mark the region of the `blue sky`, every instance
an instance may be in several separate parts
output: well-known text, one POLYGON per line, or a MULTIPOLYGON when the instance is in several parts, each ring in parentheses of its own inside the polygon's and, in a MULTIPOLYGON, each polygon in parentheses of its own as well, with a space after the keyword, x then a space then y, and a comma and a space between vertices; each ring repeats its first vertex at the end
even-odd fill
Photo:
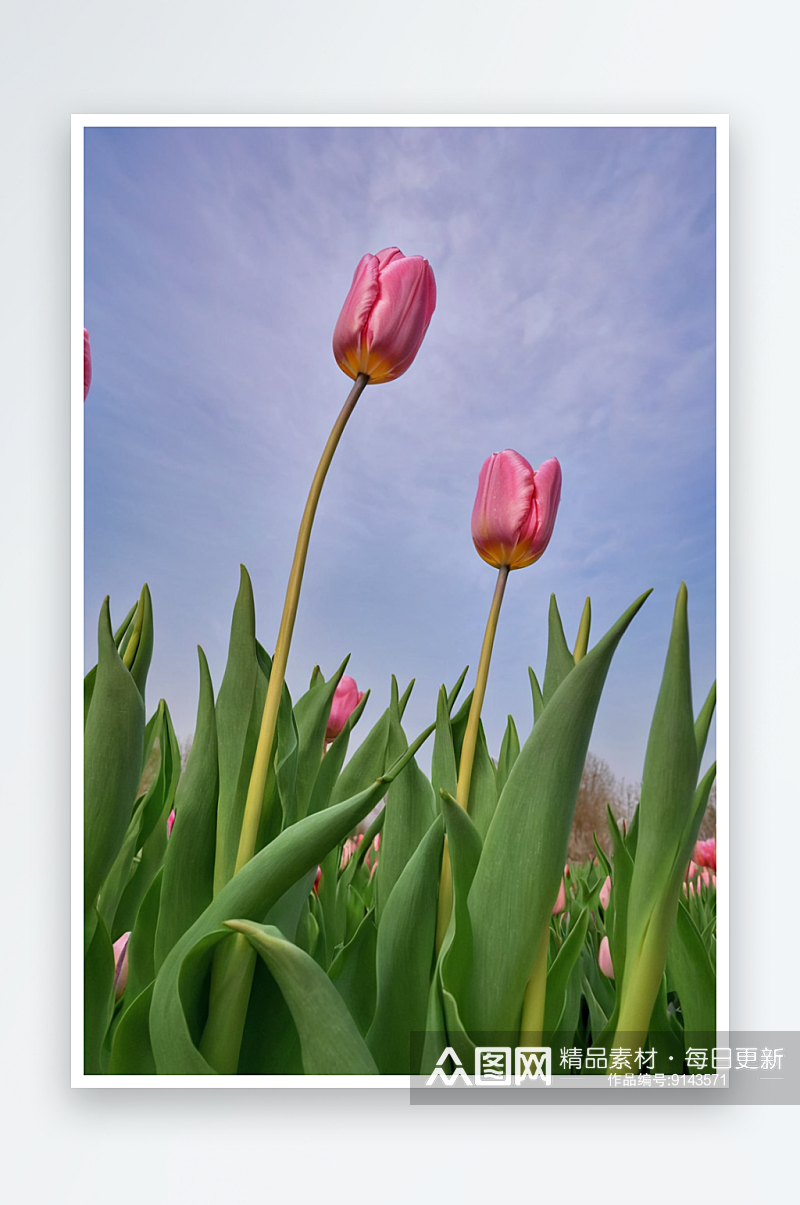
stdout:
POLYGON ((450 685, 468 663, 472 683, 495 576, 471 546, 470 518, 480 467, 491 452, 514 447, 535 466, 555 454, 564 470, 562 501, 551 545, 538 564, 510 575, 483 713, 490 749, 496 755, 509 711, 524 738, 532 723, 527 667, 544 670, 548 597, 555 591, 570 641, 587 594, 592 598, 595 640, 644 589, 655 588, 615 655, 590 746, 620 777, 639 780, 678 585, 688 585, 695 704, 698 709, 715 675, 715 130, 700 128, 445 128, 88 129, 85 138, 85 323, 92 337, 94 379, 85 410, 85 544, 86 666, 94 663, 97 614, 106 592, 119 622, 147 580, 153 595, 157 641, 148 686, 148 712, 165 696, 180 737, 193 731, 198 676, 195 646, 203 645, 218 690, 242 561, 253 576, 260 642, 273 646, 299 519, 316 462, 350 383, 332 360, 331 333, 361 255, 393 245, 431 261, 439 301, 422 349, 409 371, 395 382, 367 388, 344 435, 322 494, 287 674, 293 695, 301 694, 316 662, 328 676, 350 652, 348 672, 373 693, 356 736, 365 734, 387 704, 391 674, 416 684, 405 718, 410 737, 432 720, 439 683, 450 685))

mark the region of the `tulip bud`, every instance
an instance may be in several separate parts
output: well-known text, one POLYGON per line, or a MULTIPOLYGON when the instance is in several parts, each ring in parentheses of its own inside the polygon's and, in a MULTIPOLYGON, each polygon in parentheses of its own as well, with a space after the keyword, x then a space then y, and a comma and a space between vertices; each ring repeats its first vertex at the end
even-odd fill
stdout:
POLYGON ((89 392, 92 376, 92 368, 90 343, 88 331, 84 328, 84 402, 89 392))
POLYGON ((562 475, 558 459, 550 458, 536 472, 520 454, 511 449, 490 455, 481 469, 471 525, 474 544, 481 558, 496 568, 508 566, 512 569, 527 567, 541 557, 551 537, 560 500, 562 475))
POLYGON ((707 867, 716 872, 716 841, 714 837, 707 840, 701 840, 696 843, 693 854, 693 860, 699 867, 707 867))
POLYGON ((608 907, 610 898, 612 883, 611 876, 608 875, 600 891, 599 899, 600 903, 605 911, 608 907))
POLYGON ((344 841, 340 863, 340 871, 344 870, 353 854, 357 851, 358 843, 354 840, 349 838, 344 841))
POLYGON ((556 915, 562 912, 566 905, 565 879, 562 876, 559 892, 555 903, 552 909, 552 915, 556 915))
POLYGON ((363 698, 363 692, 359 692, 355 680, 345 674, 337 686, 333 699, 325 736, 325 742, 330 743, 340 734, 347 720, 363 698))
POLYGON ((318 866, 313 886, 314 893, 318 896, 319 892, 319 887, 322 875, 321 868, 322 867, 318 866))
POLYGON ((128 973, 128 945, 131 934, 127 932, 120 937, 113 945, 113 951, 115 966, 115 999, 119 1000, 125 990, 128 973))
POLYGON ((413 361, 422 343, 436 305, 436 289, 434 275, 427 260, 420 256, 405 257, 395 246, 381 251, 376 255, 366 254, 357 266, 352 283, 335 328, 333 339, 334 356, 341 369, 354 380, 361 372, 367 374, 373 384, 392 380, 404 373, 413 361))
POLYGON ((173 808, 170 813, 167 822, 167 834, 168 838, 170 838, 173 827, 175 819, 175 809, 173 808))
POLYGON ((610 953, 609 940, 607 936, 604 936, 601 941, 598 954, 598 965, 603 974, 608 978, 614 978, 614 971, 610 953))

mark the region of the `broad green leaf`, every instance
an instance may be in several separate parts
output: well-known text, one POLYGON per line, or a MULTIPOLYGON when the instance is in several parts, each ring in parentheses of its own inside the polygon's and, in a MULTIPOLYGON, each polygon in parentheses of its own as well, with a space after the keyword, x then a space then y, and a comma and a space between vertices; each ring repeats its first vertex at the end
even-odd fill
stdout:
POLYGON ((701 761, 704 753, 708 735, 716 704, 716 682, 714 682, 695 723, 695 730, 697 745, 698 764, 701 761))
POLYGON ((121 651, 123 662, 130 670, 131 676, 136 684, 144 703, 146 681, 154 645, 154 632, 152 604, 149 588, 144 584, 131 626, 130 635, 121 651))
POLYGON ((175 820, 164 858, 164 873, 162 887, 162 908, 159 916, 155 942, 155 966, 159 969, 170 949, 210 903, 213 897, 213 878, 215 853, 218 780, 217 737, 212 683, 205 655, 198 646, 200 670, 200 692, 194 738, 184 773, 179 781, 175 797, 175 820))
POLYGON ((128 947, 128 977, 126 989, 126 999, 132 1001, 155 979, 154 947, 160 904, 160 896, 163 870, 159 870, 150 885, 139 909, 135 924, 128 947))
POLYGON ((109 1069, 109 1075, 156 1074, 156 1067, 151 1048, 149 1030, 149 1014, 154 984, 151 982, 128 1007, 121 1017, 114 1036, 109 1069))
POLYGON ((104 1039, 112 1018, 114 1003, 114 959, 111 941, 101 917, 96 917, 93 935, 89 944, 84 967, 84 1074, 102 1074, 100 1059, 104 1039))
POLYGON ((474 756, 467 811, 482 838, 486 835, 494 813, 497 802, 496 772, 488 751, 483 725, 479 721, 479 729, 474 756))
POLYGON ((642 595, 588 654, 564 677, 560 687, 553 693, 514 765, 489 827, 469 897, 474 945, 474 961, 464 998, 459 1000, 459 1012, 471 1032, 492 1031, 512 1032, 518 1029, 523 996, 539 943, 539 936, 547 926, 564 866, 574 810, 596 710, 614 651, 631 621, 644 602, 648 594, 642 595))
POLYGON ((84 819, 84 871, 85 911, 90 909, 121 848, 129 822, 142 768, 145 719, 144 703, 135 682, 121 660, 114 644, 111 629, 107 597, 101 611, 98 632, 98 663, 96 680, 85 728, 84 819))
POLYGON ((401 873, 386 904, 378 931, 376 956, 377 998, 374 1018, 366 1039, 381 1074, 403 1074, 411 1072, 411 1033, 423 1031, 426 1018, 434 954, 439 873, 442 859, 443 825, 441 818, 437 818, 401 873))
POLYGON ((151 1038, 159 1074, 214 1073, 195 1045, 203 1033, 191 1019, 206 1016, 208 972, 213 947, 221 935, 217 929, 229 918, 262 919, 282 895, 302 876, 319 866, 327 853, 337 845, 373 807, 430 733, 430 728, 414 741, 407 752, 378 781, 354 798, 302 820, 279 835, 239 871, 171 950, 157 976, 151 1011, 151 1038))
POLYGON ((237 1069, 237 1075, 300 1075, 304 1074, 300 1041, 296 1026, 280 988, 265 962, 256 957, 250 997, 237 1069))
POLYGON ((377 1068, 355 1023, 338 992, 325 973, 308 955, 285 939, 278 929, 249 921, 236 919, 226 922, 228 928, 243 934, 264 961, 278 984, 291 1013, 300 1038, 304 1071, 308 1074, 377 1074, 377 1068))

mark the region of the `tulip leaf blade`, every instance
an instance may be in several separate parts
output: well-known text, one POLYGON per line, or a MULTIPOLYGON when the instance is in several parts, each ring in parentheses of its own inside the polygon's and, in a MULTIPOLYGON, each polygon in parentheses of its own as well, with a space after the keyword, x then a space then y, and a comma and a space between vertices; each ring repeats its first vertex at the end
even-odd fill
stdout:
POLYGON ((266 964, 277 983, 292 1015, 301 1043, 303 1067, 306 1074, 377 1074, 377 1067, 345 1003, 328 977, 311 957, 287 940, 278 929, 247 920, 231 919, 225 923, 227 928, 244 935, 266 964))
POLYGON ((367 1043, 381 1074, 406 1074, 416 1070, 411 1063, 411 1034, 424 1030, 433 961, 439 872, 441 864, 444 827, 441 817, 437 817, 402 871, 386 904, 377 933, 376 964, 377 995, 374 1017, 366 1038, 367 1043))
POLYGON ((546 665, 543 686, 543 701, 546 706, 568 674, 575 668, 575 660, 566 640, 555 594, 551 594, 548 619, 548 643, 546 665))
POLYGON ((591 651, 565 675, 560 687, 553 693, 515 763, 496 808, 483 845, 483 852, 470 890, 469 905, 474 941, 474 962, 459 1012, 472 1031, 512 1031, 518 1027, 525 987, 538 949, 539 937, 548 923, 564 866, 574 810, 595 715, 612 657, 628 626, 648 596, 649 591, 634 602, 591 651), (534 878, 527 871, 532 857, 540 871, 534 878))
POLYGON ((152 981, 132 1002, 124 1012, 115 1031, 109 1067, 109 1075, 133 1075, 156 1074, 156 1067, 150 1042, 149 1023, 149 1015, 154 985, 152 981))
POLYGON ((377 994, 376 960, 377 934, 374 913, 370 910, 366 914, 351 940, 339 950, 328 971, 329 977, 344 1001, 362 1036, 366 1036, 374 1017, 377 994))

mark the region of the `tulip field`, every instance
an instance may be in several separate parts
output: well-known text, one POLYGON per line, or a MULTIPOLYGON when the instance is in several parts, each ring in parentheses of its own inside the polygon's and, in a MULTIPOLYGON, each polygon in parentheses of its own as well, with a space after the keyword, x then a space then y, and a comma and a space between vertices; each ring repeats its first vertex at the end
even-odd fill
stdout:
MULTIPOLYGON (((650 727, 638 808, 627 826, 608 813, 608 831, 585 863, 567 861, 567 851, 584 764, 609 667, 650 592, 619 601, 619 617, 606 632, 594 633, 589 598, 581 614, 563 614, 551 598, 545 663, 529 670, 533 727, 509 717, 501 745, 490 749, 480 717, 505 593, 523 587, 557 536, 563 469, 555 456, 535 468, 519 450, 487 451, 470 520, 475 551, 496 572, 493 594, 487 584, 485 631, 475 633, 476 672, 442 686, 424 731, 406 731, 403 718, 413 685, 393 679, 382 715, 366 734, 362 718, 367 699, 343 664, 328 678, 316 667, 304 693, 290 697, 286 671, 314 519, 339 440, 366 386, 389 383, 412 367, 437 306, 434 274, 426 259, 389 248, 360 261, 333 333, 334 359, 353 383, 310 483, 275 643, 266 649, 256 637, 256 603, 250 576, 242 566, 224 674, 216 689, 201 649, 195 734, 185 765, 165 700, 147 716, 143 692, 158 635, 147 585, 126 616, 114 615, 107 598, 98 617, 96 664, 84 681, 84 1068, 87 1075, 430 1075, 448 1049, 450 1064, 472 1067, 478 1046, 550 1046, 559 1075, 640 1069, 643 1051, 653 1072, 691 1067, 692 1052, 716 1045, 716 842, 697 840, 716 772, 700 770, 717 697, 713 684, 690 682, 688 592, 681 585, 663 642, 663 675, 650 727)), ((84 401, 91 406, 92 355, 85 331, 84 401)))

